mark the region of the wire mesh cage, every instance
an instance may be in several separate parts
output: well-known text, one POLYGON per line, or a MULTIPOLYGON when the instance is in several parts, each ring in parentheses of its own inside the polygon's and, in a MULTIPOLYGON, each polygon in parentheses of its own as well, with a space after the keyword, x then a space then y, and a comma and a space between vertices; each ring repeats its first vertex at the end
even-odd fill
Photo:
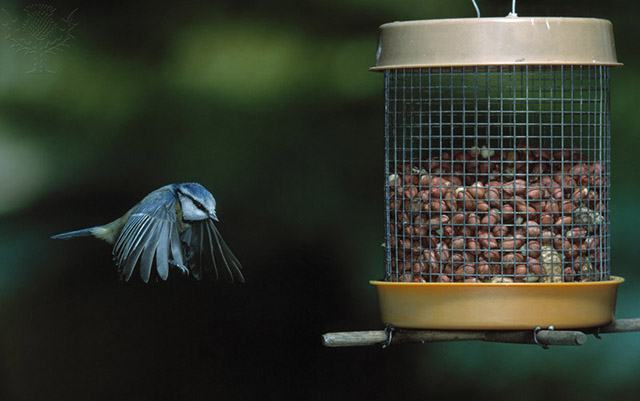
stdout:
POLYGON ((386 70, 384 74, 385 102, 385 223, 385 280, 412 282, 555 282, 608 280, 610 275, 609 198, 610 145, 609 66, 555 65, 437 67, 386 70))
POLYGON ((384 73, 385 138, 384 217, 384 280, 371 282, 377 287, 383 322, 401 327, 452 329, 511 329, 553 325, 557 327, 591 327, 611 322, 620 278, 611 275, 610 259, 610 168, 611 160, 610 71, 617 63, 610 22, 604 20, 572 18, 522 18, 512 15, 504 18, 410 21, 382 25, 375 69, 384 73))

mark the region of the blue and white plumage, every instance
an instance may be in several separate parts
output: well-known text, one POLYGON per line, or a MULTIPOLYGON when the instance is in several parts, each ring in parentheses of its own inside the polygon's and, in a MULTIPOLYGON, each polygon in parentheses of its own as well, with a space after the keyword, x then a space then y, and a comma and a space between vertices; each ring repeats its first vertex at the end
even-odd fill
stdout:
POLYGON ((129 280, 139 262, 141 278, 147 283, 153 274, 153 262, 155 258, 155 273, 163 280, 167 279, 170 265, 177 267, 184 273, 189 273, 199 280, 204 270, 217 280, 219 275, 218 264, 222 264, 230 280, 244 282, 242 268, 238 260, 223 240, 213 221, 218 221, 215 210, 216 204, 214 197, 202 185, 195 183, 180 183, 167 185, 152 192, 120 218, 105 225, 54 235, 52 239, 67 239, 85 236, 94 236, 114 245, 112 254, 118 267, 121 279, 129 280))

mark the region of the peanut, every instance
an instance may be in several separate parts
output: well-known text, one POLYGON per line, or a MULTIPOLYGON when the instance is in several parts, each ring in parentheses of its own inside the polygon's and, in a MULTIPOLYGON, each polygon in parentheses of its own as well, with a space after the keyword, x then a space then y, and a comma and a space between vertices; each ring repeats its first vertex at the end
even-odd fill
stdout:
POLYGON ((508 226, 504 225, 494 225, 491 231, 494 236, 499 237, 504 237, 509 235, 510 229, 508 226))
POLYGON ((490 208, 488 203, 483 201, 478 201, 477 204, 476 208, 478 212, 487 212, 490 208))
POLYGON ((498 248, 498 243, 495 239, 490 233, 484 232, 479 232, 478 235, 478 242, 482 247, 484 249, 494 249, 498 248))
POLYGON ((512 278, 500 276, 495 276, 490 279, 491 284, 492 283, 512 283, 514 282, 512 278))
POLYGON ((477 181, 467 188, 467 192, 474 198, 477 199, 484 198, 486 190, 484 185, 481 181, 477 181))
POLYGON ((504 238, 502 241, 502 248, 506 250, 514 250, 519 248, 524 244, 525 240, 524 238, 513 237, 511 238, 504 238))

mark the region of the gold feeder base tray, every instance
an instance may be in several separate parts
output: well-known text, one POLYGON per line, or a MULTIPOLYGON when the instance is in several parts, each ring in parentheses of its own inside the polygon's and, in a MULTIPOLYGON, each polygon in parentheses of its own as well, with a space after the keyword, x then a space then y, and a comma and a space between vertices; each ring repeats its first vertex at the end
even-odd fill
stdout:
POLYGON ((625 279, 612 276, 610 281, 570 283, 405 283, 378 281, 370 281, 377 289, 382 321, 400 328, 431 329, 500 330, 533 329, 538 326, 545 328, 552 326, 557 329, 596 327, 609 324, 614 318, 618 286, 625 279))

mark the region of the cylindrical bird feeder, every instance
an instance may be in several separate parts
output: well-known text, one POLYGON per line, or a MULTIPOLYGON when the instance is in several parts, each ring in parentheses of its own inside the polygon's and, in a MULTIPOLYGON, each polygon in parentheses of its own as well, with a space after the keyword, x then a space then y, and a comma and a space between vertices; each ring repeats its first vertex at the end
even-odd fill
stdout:
POLYGON ((618 284, 623 280, 610 275, 610 70, 617 62, 610 22, 598 19, 572 18, 528 18, 511 16, 504 18, 453 19, 398 22, 382 25, 374 70, 384 72, 385 130, 385 204, 384 279, 376 282, 383 322, 401 327, 451 329, 516 329, 554 326, 560 328, 592 327, 607 324, 613 319, 618 284))

